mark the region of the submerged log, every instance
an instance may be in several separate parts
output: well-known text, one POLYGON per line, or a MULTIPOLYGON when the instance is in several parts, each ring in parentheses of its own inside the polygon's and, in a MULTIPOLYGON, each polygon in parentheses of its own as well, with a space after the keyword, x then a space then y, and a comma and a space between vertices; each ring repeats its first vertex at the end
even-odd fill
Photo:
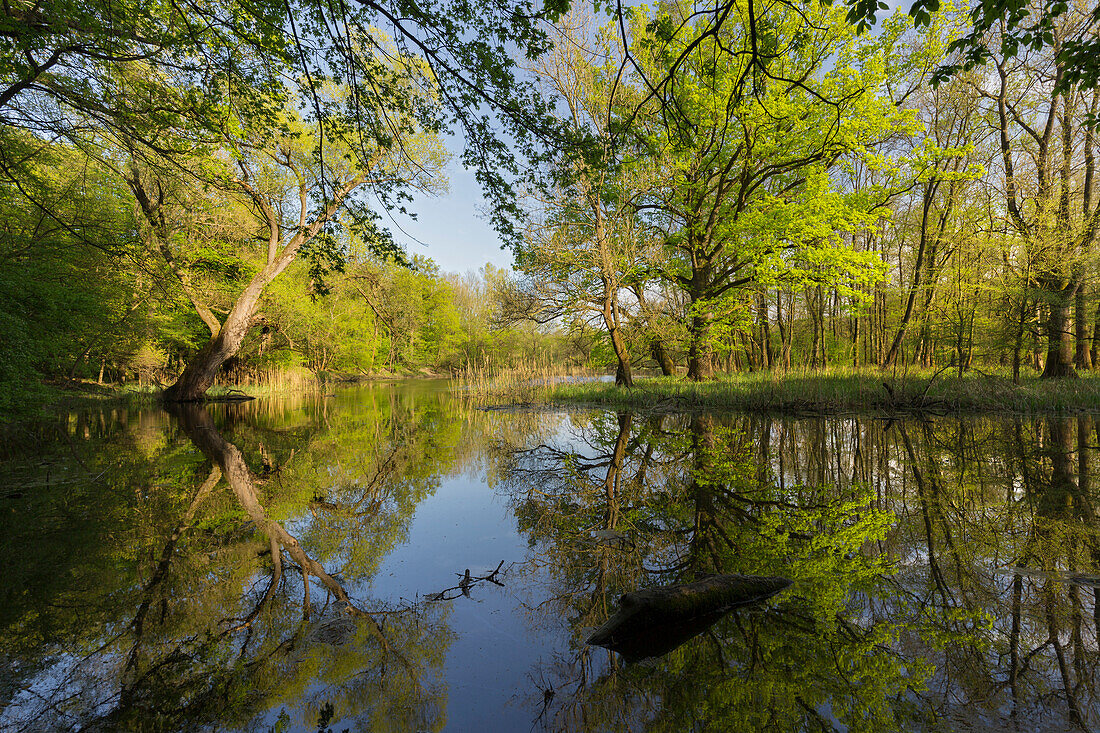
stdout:
POLYGON ((593 633, 586 643, 605 647, 621 653, 628 662, 665 654, 707 629, 732 609, 766 600, 790 586, 792 582, 786 578, 736 575, 715 575, 690 583, 648 589, 625 594, 619 599, 619 611, 593 633))
POLYGON ((193 401, 207 403, 234 403, 251 401, 256 399, 256 397, 243 394, 225 394, 221 395, 206 395, 199 399, 193 401))

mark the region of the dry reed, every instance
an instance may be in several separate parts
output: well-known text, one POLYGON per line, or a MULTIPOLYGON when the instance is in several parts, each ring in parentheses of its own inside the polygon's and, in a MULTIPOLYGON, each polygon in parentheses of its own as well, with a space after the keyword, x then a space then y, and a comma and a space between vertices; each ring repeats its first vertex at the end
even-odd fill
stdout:
POLYGON ((505 366, 493 365, 487 359, 479 363, 469 364, 457 374, 458 391, 479 400, 505 401, 511 404, 526 404, 546 400, 557 384, 580 377, 592 377, 593 371, 582 367, 564 367, 546 360, 531 359, 505 366))

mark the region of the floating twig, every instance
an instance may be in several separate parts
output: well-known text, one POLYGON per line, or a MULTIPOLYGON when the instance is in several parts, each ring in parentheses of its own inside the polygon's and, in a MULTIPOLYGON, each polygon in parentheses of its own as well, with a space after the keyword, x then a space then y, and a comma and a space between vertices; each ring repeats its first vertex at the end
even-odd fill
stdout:
POLYGON ((458 585, 425 596, 425 600, 430 601, 452 600, 462 596, 469 597, 471 588, 481 583, 488 582, 504 588, 504 584, 497 579, 505 561, 501 560, 493 571, 483 576, 473 576, 467 568, 464 573, 455 573, 460 580, 458 585), (448 595, 458 591, 456 595, 448 595))

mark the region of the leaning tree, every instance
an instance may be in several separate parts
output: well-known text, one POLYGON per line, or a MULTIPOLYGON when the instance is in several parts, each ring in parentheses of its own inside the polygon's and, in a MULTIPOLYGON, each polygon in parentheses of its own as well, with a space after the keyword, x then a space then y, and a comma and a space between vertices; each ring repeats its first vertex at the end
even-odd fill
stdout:
MULTIPOLYGON (((403 212, 424 178, 424 166, 408 143, 418 135, 457 131, 465 140, 461 155, 492 200, 492 221, 505 236, 516 236, 519 212, 510 183, 554 127, 545 104, 514 75, 516 53, 535 56, 548 45, 542 24, 561 13, 564 3, 431 1, 301 0, 278 4, 246 0, 222 0, 201 4, 140 0, 85 0, 75 3, 46 0, 40 3, 15 3, 0 10, 0 126, 27 130, 45 140, 63 140, 94 153, 114 144, 137 163, 115 159, 146 216, 157 204, 155 193, 144 200, 139 171, 155 167, 208 183, 212 171, 190 165, 197 158, 214 159, 230 170, 213 174, 217 184, 247 198, 274 250, 259 276, 249 282, 223 323, 203 315, 212 335, 165 399, 186 400, 201 398, 212 372, 239 347, 263 288, 303 251, 318 247, 336 256, 334 221, 356 193, 372 196, 375 210, 403 212), (299 201, 293 214, 265 212, 265 194, 248 179, 249 158, 258 148, 278 157, 289 130, 287 110, 294 107, 310 133, 300 161, 309 168, 309 185, 292 187, 299 201)), ((0 174, 18 181, 24 162, 0 150, 0 174)), ((344 220, 367 224, 368 236, 385 235, 365 210, 344 220)), ((63 212, 47 211, 64 226, 63 212)))

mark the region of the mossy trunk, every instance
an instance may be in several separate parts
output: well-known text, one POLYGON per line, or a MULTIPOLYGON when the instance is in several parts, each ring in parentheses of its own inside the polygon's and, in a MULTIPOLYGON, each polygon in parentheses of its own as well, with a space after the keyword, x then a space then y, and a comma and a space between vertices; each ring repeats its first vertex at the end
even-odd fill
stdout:
POLYGON ((691 339, 688 357, 688 379, 695 381, 700 381, 711 377, 713 368, 710 350, 709 335, 711 316, 710 312, 698 313, 692 317, 691 330, 691 339))
POLYGON ((1091 370, 1093 365, 1090 347, 1090 336, 1088 332, 1088 318, 1086 296, 1084 284, 1082 282, 1076 289, 1074 299, 1074 324, 1075 346, 1075 368, 1079 370, 1091 370))
POLYGON ((652 337, 650 341, 650 349, 652 358, 657 362, 664 376, 671 376, 675 375, 675 364, 664 345, 663 341, 658 337, 652 337))
POLYGON ((1074 355, 1070 338, 1069 323, 1070 303, 1072 296, 1072 289, 1060 288, 1048 290, 1048 315, 1045 326, 1047 341, 1047 353, 1041 377, 1045 379, 1052 378, 1076 378, 1078 375, 1073 365, 1074 355))

